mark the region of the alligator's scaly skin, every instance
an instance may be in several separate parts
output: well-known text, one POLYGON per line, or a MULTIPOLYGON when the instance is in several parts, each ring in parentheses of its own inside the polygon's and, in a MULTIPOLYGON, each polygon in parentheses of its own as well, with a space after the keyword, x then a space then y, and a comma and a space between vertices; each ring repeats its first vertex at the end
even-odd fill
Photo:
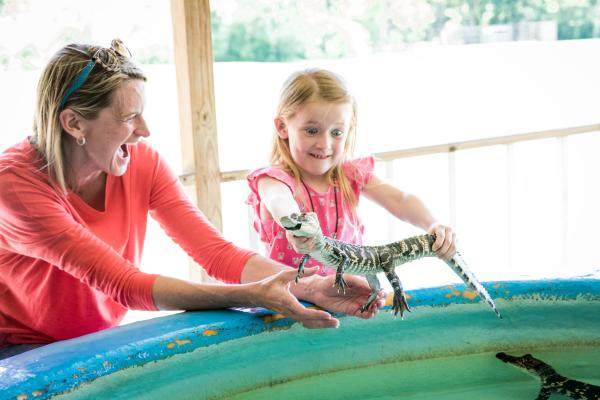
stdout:
MULTIPOLYGON (((302 276, 305 262, 311 257, 316 259, 326 266, 336 269, 336 286, 343 291, 347 286, 341 274, 346 273, 358 275, 365 275, 373 293, 366 304, 362 306, 361 310, 365 311, 375 299, 380 289, 379 281, 376 274, 383 271, 394 290, 393 309, 395 315, 399 312, 402 317, 405 310, 410 312, 401 283, 395 272, 395 267, 405 263, 425 257, 435 257, 436 253, 431 249, 436 237, 428 234, 411 237, 400 241, 380 246, 363 246, 350 244, 324 236, 315 213, 303 213, 281 218, 282 226, 297 236, 313 237, 315 241, 314 251, 304 256, 298 268, 298 277, 302 276)), ((487 303, 491 306, 495 313, 500 316, 494 302, 486 290, 470 271, 458 253, 447 263, 459 277, 487 303)))
POLYGON ((517 357, 501 352, 496 354, 497 358, 516 367, 523 369, 530 374, 538 378, 541 383, 541 388, 536 400, 544 400, 549 399, 552 393, 556 393, 568 396, 569 398, 577 400, 587 400, 600 399, 600 387, 564 377, 556 372, 551 366, 529 354, 517 357))

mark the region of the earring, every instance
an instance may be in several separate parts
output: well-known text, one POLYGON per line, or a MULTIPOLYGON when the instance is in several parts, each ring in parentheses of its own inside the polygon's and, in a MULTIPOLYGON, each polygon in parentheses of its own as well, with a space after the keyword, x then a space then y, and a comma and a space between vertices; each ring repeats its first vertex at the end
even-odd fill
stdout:
POLYGON ((83 136, 81 136, 76 138, 76 143, 80 146, 84 146, 86 143, 86 138, 83 136))

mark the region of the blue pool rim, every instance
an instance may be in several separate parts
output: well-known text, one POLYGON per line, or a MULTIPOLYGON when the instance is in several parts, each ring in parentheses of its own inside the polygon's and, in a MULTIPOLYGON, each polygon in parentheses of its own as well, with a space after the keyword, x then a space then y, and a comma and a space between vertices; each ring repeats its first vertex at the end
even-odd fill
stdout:
MULTIPOLYGON (((272 330, 285 329, 294 322, 264 309, 228 309, 224 310, 186 312, 139 322, 52 344, 0 361, 0 399, 43 399, 77 388, 98 378, 112 374, 123 369, 161 360, 200 348, 272 330)), ((542 298, 570 300, 585 296, 589 299, 600 300, 600 280, 594 279, 487 282, 483 284, 494 299, 542 298)), ((430 307, 479 302, 479 298, 461 284, 407 291, 410 308, 430 307)), ((490 317, 495 317, 490 308, 490 317)))

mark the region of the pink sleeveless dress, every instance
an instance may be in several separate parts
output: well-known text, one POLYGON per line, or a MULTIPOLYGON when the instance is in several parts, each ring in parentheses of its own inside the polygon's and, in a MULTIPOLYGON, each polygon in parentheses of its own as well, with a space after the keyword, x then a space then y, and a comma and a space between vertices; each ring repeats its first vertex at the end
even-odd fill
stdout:
MULTIPOLYGON (((253 226, 266 246, 267 257, 292 267, 297 268, 303 255, 296 252, 286 238, 285 230, 281 227, 271 218, 263 220, 260 215, 261 200, 257 188, 259 178, 267 176, 276 179, 286 184, 292 193, 302 212, 314 211, 318 216, 322 231, 327 236, 331 237, 335 234, 335 239, 354 244, 362 244, 362 239, 364 227, 359 217, 352 212, 348 204, 344 201, 340 190, 335 190, 331 186, 326 193, 318 192, 308 185, 296 185, 295 179, 285 171, 276 167, 265 167, 252 172, 246 177, 251 191, 246 202, 253 208, 254 214, 253 226), (337 219, 337 233, 336 230, 336 217, 337 219)), ((374 157, 364 157, 349 161, 344 164, 343 170, 350 182, 352 190, 358 200, 363 188, 371 177, 374 167, 374 157)), ((334 269, 325 267, 312 258, 307 262, 306 267, 319 266, 319 274, 324 276, 336 273, 334 269)))

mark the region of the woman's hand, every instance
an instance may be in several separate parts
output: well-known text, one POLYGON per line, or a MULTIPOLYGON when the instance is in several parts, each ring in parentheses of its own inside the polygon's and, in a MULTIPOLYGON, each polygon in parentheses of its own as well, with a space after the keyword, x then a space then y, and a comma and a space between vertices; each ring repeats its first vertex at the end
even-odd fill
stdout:
POLYGON ((445 261, 449 261, 456 253, 456 236, 451 227, 439 223, 435 223, 428 228, 428 233, 436 236, 436 239, 431 249, 436 252, 437 256, 445 261))
MULTIPOLYGON (((290 291, 291 282, 295 280, 297 274, 297 270, 291 270, 282 271, 253 284, 255 292, 253 295, 252 301, 258 306, 264 307, 274 311, 301 323, 308 328, 337 328, 339 325, 339 321, 326 311, 318 310, 304 307, 290 291)), ((318 267, 306 268, 301 282, 315 274, 318 271, 318 267)))
POLYGON ((348 274, 344 274, 344 278, 348 286, 345 292, 339 291, 334 285, 335 275, 331 275, 324 277, 316 275, 306 278, 301 279, 298 284, 292 287, 299 297, 304 299, 332 312, 341 313, 366 319, 374 317, 383 306, 385 301, 385 294, 383 290, 379 292, 377 297, 366 311, 362 312, 359 310, 367 301, 372 291, 364 278, 348 274))
POLYGON ((318 267, 306 268, 303 276, 297 284, 289 284, 296 279, 297 271, 288 267, 283 271, 276 271, 281 268, 281 264, 259 255, 250 258, 242 274, 242 282, 251 284, 251 290, 244 294, 243 304, 264 307, 284 315, 301 323, 308 328, 339 327, 339 321, 325 311, 305 308, 297 299, 305 300, 331 312, 340 313, 365 318, 372 318, 384 304, 385 293, 380 292, 369 308, 363 312, 359 310, 367 301, 371 293, 371 289, 363 277, 348 275, 343 276, 349 286, 344 293, 339 291, 334 287, 335 275, 324 277, 317 275, 318 267))

